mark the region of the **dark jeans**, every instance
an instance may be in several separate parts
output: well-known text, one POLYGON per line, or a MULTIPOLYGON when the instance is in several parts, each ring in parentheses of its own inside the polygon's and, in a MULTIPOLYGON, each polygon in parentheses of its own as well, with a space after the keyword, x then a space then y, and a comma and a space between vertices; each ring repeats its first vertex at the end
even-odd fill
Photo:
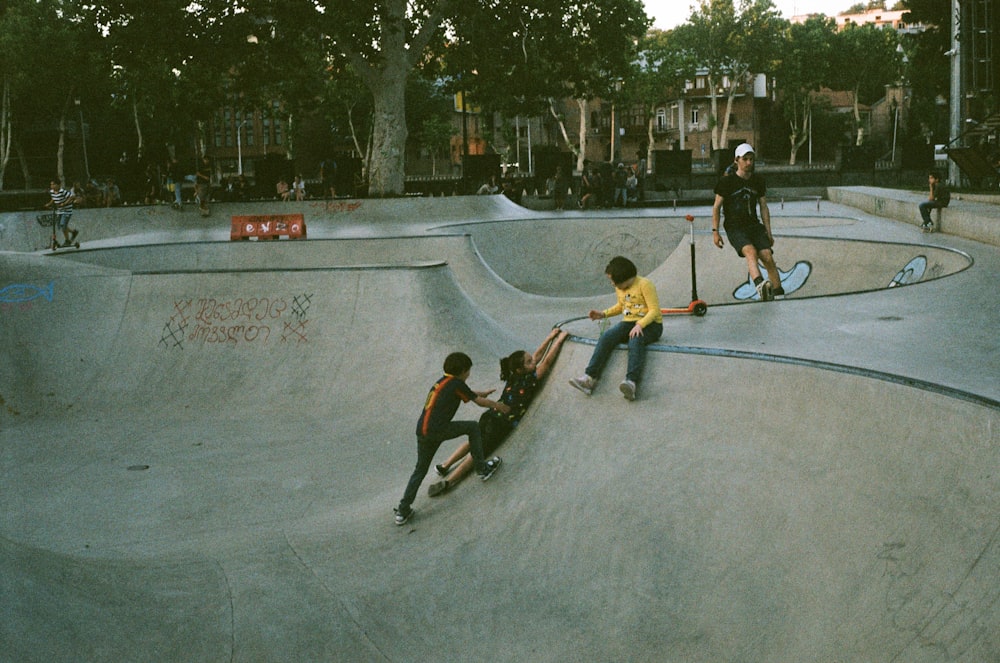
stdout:
POLYGON ((919 204, 919 209, 924 225, 932 225, 931 214, 931 210, 943 208, 945 206, 935 201, 928 200, 919 204))
POLYGON ((493 453, 510 433, 515 425, 503 415, 491 410, 488 410, 484 412, 479 421, 479 425, 481 433, 484 455, 493 453))
POLYGON ((420 485, 428 472, 433 461, 434 456, 442 442, 466 435, 469 439, 470 449, 476 473, 481 473, 485 472, 485 464, 479 423, 472 421, 452 421, 424 436, 417 436, 417 461, 399 505, 399 510, 405 513, 416 498, 420 485))
POLYGON ((644 363, 646 346, 657 341, 662 334, 663 328, 661 323, 652 323, 645 328, 642 335, 636 338, 631 338, 629 334, 636 323, 623 321, 607 329, 599 338, 589 364, 585 370, 586 374, 596 379, 600 378, 604 367, 612 352, 620 344, 625 343, 628 347, 628 363, 626 378, 638 384, 641 380, 644 363))

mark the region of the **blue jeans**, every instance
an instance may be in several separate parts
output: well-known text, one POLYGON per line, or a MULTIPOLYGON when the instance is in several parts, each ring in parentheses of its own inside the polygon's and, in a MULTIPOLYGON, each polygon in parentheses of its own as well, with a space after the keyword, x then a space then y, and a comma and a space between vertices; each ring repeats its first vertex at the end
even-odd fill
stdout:
POLYGON ((406 513, 415 499, 421 483, 430 469, 434 456, 442 442, 466 435, 469 439, 470 453, 473 459, 475 471, 482 474, 485 470, 485 465, 481 433, 479 423, 474 421, 453 421, 425 435, 417 437, 417 461, 399 505, 400 512, 406 513))
POLYGON ((168 180, 168 184, 172 184, 174 187, 174 194, 175 204, 179 206, 182 205, 182 181, 168 180))
POLYGON ((585 373, 595 379, 599 379, 605 365, 610 357, 613 350, 620 344, 628 344, 628 362, 626 378, 638 384, 641 379, 644 363, 646 346, 657 341, 662 334, 663 328, 661 323, 652 323, 645 328, 641 336, 632 339, 629 334, 637 322, 622 321, 607 329, 599 338, 585 373))
POLYGON ((944 206, 936 201, 927 200, 919 204, 919 209, 924 225, 932 225, 931 215, 931 210, 943 208, 944 206))

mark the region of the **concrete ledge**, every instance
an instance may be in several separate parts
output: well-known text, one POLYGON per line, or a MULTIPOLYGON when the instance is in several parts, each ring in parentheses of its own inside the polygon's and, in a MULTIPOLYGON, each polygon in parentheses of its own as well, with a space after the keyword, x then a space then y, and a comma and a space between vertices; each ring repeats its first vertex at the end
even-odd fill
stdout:
MULTIPOLYGON (((984 197, 964 198, 962 194, 953 194, 949 207, 940 210, 939 231, 1000 247, 1000 197, 984 197)), ((857 186, 853 187, 832 187, 827 190, 829 201, 854 207, 874 215, 893 219, 914 225, 921 224, 918 205, 926 199, 926 195, 918 192, 870 187, 857 186)))

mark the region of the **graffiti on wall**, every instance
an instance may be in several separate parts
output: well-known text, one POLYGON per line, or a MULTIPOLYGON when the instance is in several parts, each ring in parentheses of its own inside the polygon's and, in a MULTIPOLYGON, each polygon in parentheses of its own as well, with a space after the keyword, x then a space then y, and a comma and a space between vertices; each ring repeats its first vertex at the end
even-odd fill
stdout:
POLYGON ((41 300, 50 302, 54 301, 55 280, 44 286, 23 283, 7 285, 0 290, 0 311, 7 313, 14 311, 27 311, 32 309, 36 300, 41 300))
MULTIPOLYGON (((786 295, 790 294, 798 290, 805 284, 812 272, 812 265, 807 261, 798 261, 789 271, 778 270, 781 283, 786 295)), ((740 301, 759 299, 759 294, 754 286, 752 278, 748 275, 747 281, 743 283, 734 291, 733 296, 740 301)), ((768 279, 768 273, 762 264, 758 263, 762 277, 768 279)))
POLYGON ((927 260, 925 256, 919 255, 914 258, 905 265, 893 278, 887 287, 895 287, 915 283, 921 280, 927 268, 927 260))
POLYGON ((158 346, 169 349, 183 349, 189 346, 235 346, 251 344, 261 345, 271 343, 308 343, 308 317, 313 295, 304 293, 288 297, 241 297, 229 299, 205 298, 174 300, 172 313, 162 328, 158 346))

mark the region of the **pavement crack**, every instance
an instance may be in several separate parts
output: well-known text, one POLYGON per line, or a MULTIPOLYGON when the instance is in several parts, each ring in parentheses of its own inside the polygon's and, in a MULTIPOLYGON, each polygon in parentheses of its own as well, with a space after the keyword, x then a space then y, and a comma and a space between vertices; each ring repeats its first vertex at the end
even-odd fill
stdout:
POLYGON ((350 621, 361 636, 383 660, 390 661, 391 659, 369 635, 361 622, 350 607, 332 588, 327 585, 322 576, 317 573, 314 567, 305 560, 289 539, 286 531, 282 530, 282 536, 286 545, 300 565, 310 573, 329 596, 338 603, 343 613, 347 615, 350 621))

